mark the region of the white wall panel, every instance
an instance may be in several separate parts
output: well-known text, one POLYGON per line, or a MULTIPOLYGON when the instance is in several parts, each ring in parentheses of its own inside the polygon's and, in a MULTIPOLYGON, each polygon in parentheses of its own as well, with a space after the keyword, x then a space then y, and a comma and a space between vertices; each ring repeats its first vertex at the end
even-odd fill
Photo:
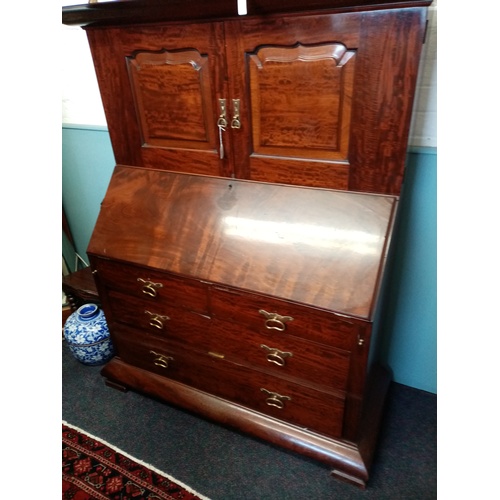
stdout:
POLYGON ((88 125, 95 126, 107 126, 91 55, 85 31, 79 27, 71 27, 62 25, 61 41, 62 65, 62 124, 69 124, 88 125))
POLYGON ((411 146, 432 147, 437 147, 437 9, 436 0, 434 0, 428 12, 428 24, 426 38, 426 42, 423 48, 422 53, 417 84, 417 91, 414 104, 412 124, 410 131, 410 137, 409 142, 411 146))

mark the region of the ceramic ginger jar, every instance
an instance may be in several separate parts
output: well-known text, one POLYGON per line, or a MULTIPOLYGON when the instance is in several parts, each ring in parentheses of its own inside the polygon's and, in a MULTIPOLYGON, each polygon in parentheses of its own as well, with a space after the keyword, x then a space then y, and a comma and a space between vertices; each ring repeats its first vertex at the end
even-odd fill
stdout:
POLYGON ((64 326, 64 336, 74 357, 83 364, 88 365, 100 365, 105 363, 111 359, 114 355, 114 348, 110 338, 109 331, 104 313, 96 304, 89 303, 83 305, 69 316, 64 326))

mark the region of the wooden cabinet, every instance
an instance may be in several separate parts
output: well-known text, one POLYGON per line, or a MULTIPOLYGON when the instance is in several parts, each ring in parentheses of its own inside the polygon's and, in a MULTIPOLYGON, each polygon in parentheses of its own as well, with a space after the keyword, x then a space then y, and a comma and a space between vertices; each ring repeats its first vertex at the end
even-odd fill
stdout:
MULTIPOLYGON (((307 454, 332 466, 337 474, 363 486, 371 453, 357 448, 356 443, 365 438, 376 421, 365 427, 360 424, 368 410, 362 404, 375 364, 368 354, 376 349, 379 326, 373 321, 380 308, 379 299, 398 202, 396 197, 200 176, 132 167, 116 166, 88 250, 98 289, 118 354, 101 372, 112 385, 138 389, 181 405, 296 451, 295 431, 300 433, 300 449, 308 448, 307 454)), ((388 382, 387 374, 375 379, 388 382)))
POLYGON ((312 3, 248 1, 248 16, 238 16, 233 0, 166 2, 132 0, 63 7, 63 22, 82 25, 87 31, 117 163, 87 251, 117 354, 101 371, 109 385, 138 390, 330 465, 336 477, 364 487, 368 478, 390 374, 377 363, 385 287, 392 260, 389 249, 397 214, 420 50, 424 39, 426 1, 316 0, 312 3))
POLYGON ((108 28, 87 27, 117 163, 194 173, 282 183, 381 193, 398 194, 401 188, 419 56, 424 37, 425 11, 418 7, 377 11, 249 17, 212 22, 185 22, 108 28))

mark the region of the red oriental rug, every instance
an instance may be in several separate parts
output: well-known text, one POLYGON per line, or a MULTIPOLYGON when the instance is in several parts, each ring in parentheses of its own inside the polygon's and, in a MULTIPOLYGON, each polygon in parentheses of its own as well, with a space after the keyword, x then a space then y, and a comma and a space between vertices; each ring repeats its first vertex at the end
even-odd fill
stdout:
POLYGON ((145 499, 156 500, 160 499, 171 500, 210 500, 174 478, 134 458, 113 446, 63 421, 62 428, 62 499, 75 500, 134 500, 145 499))

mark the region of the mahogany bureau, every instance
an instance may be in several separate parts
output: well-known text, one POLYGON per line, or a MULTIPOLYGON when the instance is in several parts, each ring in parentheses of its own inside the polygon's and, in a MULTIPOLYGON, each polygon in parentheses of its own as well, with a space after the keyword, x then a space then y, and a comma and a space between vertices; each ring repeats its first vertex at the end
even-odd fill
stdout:
POLYGON ((108 385, 140 391, 327 464, 335 476, 364 488, 368 479, 391 370, 378 365, 384 299, 392 258, 390 245, 396 221, 421 44, 424 39, 426 1, 316 1, 308 6, 292 2, 247 1, 248 16, 238 16, 235 1, 214 2, 130 0, 63 8, 63 23, 81 25, 87 30, 117 165, 113 174, 87 252, 117 355, 101 371, 108 385))

